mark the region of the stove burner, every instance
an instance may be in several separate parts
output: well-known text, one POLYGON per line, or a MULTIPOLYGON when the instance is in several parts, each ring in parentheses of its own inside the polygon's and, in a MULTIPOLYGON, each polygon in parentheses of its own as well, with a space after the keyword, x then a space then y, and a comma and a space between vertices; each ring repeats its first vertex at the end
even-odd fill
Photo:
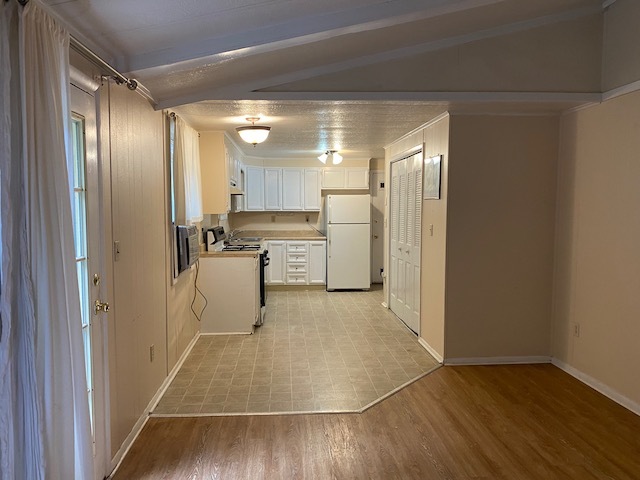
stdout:
POLYGON ((256 251, 260 249, 260 245, 227 245, 221 250, 224 251, 256 251))

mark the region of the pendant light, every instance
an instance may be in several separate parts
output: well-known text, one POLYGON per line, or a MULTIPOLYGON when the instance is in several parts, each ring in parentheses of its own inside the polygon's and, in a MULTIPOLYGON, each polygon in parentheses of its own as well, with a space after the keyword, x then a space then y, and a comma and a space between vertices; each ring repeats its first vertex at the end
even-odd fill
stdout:
POLYGON ((236 130, 242 139, 244 141, 251 144, 255 147, 256 144, 264 142, 267 138, 271 129, 269 126, 255 125, 255 122, 261 119, 258 117, 248 117, 245 119, 253 124, 251 125, 236 127, 236 130))
POLYGON ((333 165, 337 165, 341 163, 343 159, 343 157, 335 150, 327 150, 326 152, 317 157, 319 161, 320 161, 324 164, 326 164, 328 159, 331 158, 331 162, 333 165))

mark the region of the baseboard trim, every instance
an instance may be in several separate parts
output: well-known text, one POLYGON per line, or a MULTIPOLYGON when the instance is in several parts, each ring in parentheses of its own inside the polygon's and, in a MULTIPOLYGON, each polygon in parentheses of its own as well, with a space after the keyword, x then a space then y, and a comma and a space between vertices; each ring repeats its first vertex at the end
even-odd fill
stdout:
POLYGON ((418 338, 418 343, 434 358, 441 364, 443 364, 443 357, 432 347, 428 344, 428 342, 421 337, 418 338))
POLYGON ((551 357, 547 356, 507 356, 503 357, 479 357, 457 358, 446 358, 444 361, 444 365, 450 366, 463 365, 497 365, 520 364, 536 364, 551 363, 551 357))
POLYGON ((215 333, 209 332, 203 332, 199 334, 201 335, 199 336, 217 336, 238 335, 251 335, 254 333, 252 332, 213 332, 215 333))
POLYGON ((111 471, 108 478, 112 477, 119 467, 128 452, 147 422, 151 413, 158 403, 173 380, 196 343, 201 334, 197 333, 190 342, 186 348, 178 361, 169 374, 165 379, 145 409, 143 414, 139 418, 119 449, 111 460, 111 471))
POLYGON ((630 399, 612 388, 566 363, 556 358, 552 358, 552 364, 595 390, 622 406, 639 416, 640 416, 640 404, 630 399))

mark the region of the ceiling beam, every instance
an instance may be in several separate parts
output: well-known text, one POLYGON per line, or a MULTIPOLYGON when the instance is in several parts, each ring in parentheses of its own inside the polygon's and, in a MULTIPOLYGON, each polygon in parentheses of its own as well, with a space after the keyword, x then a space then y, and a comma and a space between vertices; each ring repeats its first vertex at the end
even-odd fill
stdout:
MULTIPOLYGON (((333 92, 259 92, 261 89, 339 72, 351 69, 409 57, 486 39, 492 38, 566 21, 603 12, 601 8, 597 6, 577 9, 557 14, 549 15, 461 35, 364 56, 330 64, 326 64, 265 78, 251 79, 245 82, 223 87, 212 88, 177 97, 160 99, 160 105, 175 106, 204 100, 215 99, 233 100, 238 99, 272 99, 274 94, 278 94, 279 99, 292 98, 330 97, 337 94, 333 92)), ((351 95, 375 95, 378 99, 396 98, 400 95, 399 99, 413 99, 414 92, 355 92, 351 95)), ((420 96, 426 92, 416 92, 420 96)))
MULTIPOLYGON (((542 102, 556 103, 596 104, 602 102, 602 94, 598 92, 577 93, 571 92, 249 92, 242 96, 242 100, 255 100, 273 101, 292 100, 307 101, 311 100, 324 101, 405 101, 423 102, 438 105, 446 105, 457 102, 474 103, 538 103, 542 102)), ((194 102, 177 100, 159 101, 156 109, 172 108, 181 105, 185 105, 194 102)))
POLYGON ((312 16, 276 25, 268 25, 262 28, 219 37, 214 37, 192 43, 187 43, 169 48, 128 57, 120 57, 117 61, 118 68, 128 73, 137 74, 144 70, 160 67, 164 70, 187 69, 205 63, 209 64, 316 42, 336 36, 374 30, 502 2, 503 0, 394 0, 372 5, 312 16))

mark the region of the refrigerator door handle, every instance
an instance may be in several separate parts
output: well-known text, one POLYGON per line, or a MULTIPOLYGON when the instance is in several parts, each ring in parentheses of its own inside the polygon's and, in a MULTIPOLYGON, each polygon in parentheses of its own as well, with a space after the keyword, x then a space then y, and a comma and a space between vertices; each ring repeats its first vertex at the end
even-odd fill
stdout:
POLYGON ((327 248, 328 258, 331 258, 331 233, 330 235, 331 229, 329 224, 327 227, 327 248))

